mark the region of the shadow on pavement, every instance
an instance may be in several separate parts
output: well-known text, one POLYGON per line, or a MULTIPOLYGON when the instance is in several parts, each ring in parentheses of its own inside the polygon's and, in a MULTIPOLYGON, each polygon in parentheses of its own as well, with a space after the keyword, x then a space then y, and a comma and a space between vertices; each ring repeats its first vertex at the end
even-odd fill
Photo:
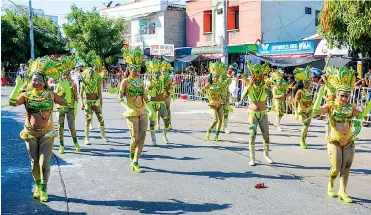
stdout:
MULTIPOLYGON (((51 214, 55 215, 64 214, 68 214, 64 211, 57 211, 50 208, 45 204, 41 203, 37 200, 34 200, 32 196, 32 190, 34 183, 30 168, 30 163, 25 143, 19 136, 19 134, 23 128, 23 123, 15 119, 21 119, 24 115, 2 110, 1 127, 2 136, 1 137, 1 156, 2 160, 1 165, 1 196, 2 200, 1 209, 2 214, 29 214, 33 213, 42 214, 51 214)), ((59 165, 70 165, 59 157, 59 165)), ((57 165, 53 155, 51 165, 57 165)), ((57 174, 55 171, 50 174, 57 174)))
POLYGON ((289 175, 280 175, 276 176, 268 175, 263 175, 255 173, 250 171, 244 172, 228 172, 212 171, 192 172, 171 171, 167 170, 157 169, 149 167, 142 166, 142 169, 147 170, 151 170, 149 171, 144 171, 147 172, 156 172, 172 174, 182 175, 201 176, 220 180, 224 180, 230 178, 264 178, 269 179, 290 180, 296 180, 299 178, 289 175))
MULTIPOLYGON (((125 211, 137 211, 138 213, 149 214, 183 214, 192 212, 211 213, 215 211, 223 210, 229 208, 232 204, 223 204, 207 203, 197 204, 187 203, 179 200, 173 199, 169 199, 169 202, 156 202, 133 200, 124 200, 108 201, 90 200, 86 200, 74 198, 69 198, 69 202, 73 203, 89 205, 98 206, 115 207, 125 211)), ((57 200, 59 197, 52 196, 53 199, 57 200)))

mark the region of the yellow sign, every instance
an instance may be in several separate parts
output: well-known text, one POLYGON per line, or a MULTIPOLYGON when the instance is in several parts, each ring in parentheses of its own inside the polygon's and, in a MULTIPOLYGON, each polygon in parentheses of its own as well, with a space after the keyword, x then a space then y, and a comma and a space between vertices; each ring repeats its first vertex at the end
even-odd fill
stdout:
POLYGON ((361 79, 362 77, 362 63, 363 62, 359 61, 357 63, 357 68, 358 78, 361 79))

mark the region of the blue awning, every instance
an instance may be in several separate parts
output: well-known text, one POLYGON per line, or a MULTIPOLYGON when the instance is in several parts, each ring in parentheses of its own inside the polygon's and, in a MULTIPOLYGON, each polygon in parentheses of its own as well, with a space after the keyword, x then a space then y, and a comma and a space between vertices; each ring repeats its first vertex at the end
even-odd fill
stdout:
POLYGON ((180 58, 175 58, 167 56, 162 56, 162 58, 169 62, 171 62, 178 61, 187 63, 193 61, 199 57, 198 55, 190 55, 180 58))
POLYGON ((192 47, 182 47, 178 48, 175 48, 174 51, 174 55, 191 55, 192 47))

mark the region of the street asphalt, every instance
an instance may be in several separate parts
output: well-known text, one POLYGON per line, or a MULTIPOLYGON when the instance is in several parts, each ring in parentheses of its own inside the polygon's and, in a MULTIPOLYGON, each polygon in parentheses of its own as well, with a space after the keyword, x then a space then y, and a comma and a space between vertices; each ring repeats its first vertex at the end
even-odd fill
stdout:
POLYGON ((103 112, 109 142, 104 142, 99 135, 98 122, 94 116, 94 128, 91 132, 91 146, 84 145, 84 113, 79 111, 76 122, 77 133, 81 147, 81 152, 75 152, 67 125, 65 125, 65 155, 58 154, 59 141, 56 137, 52 159, 50 180, 48 186, 49 202, 41 203, 32 198, 33 183, 28 156, 24 142, 19 137, 25 118, 24 107, 3 107, 12 89, 6 87, 2 89, 1 134, 1 214, 49 214, 53 215, 66 214, 197 214, 357 214, 371 214, 371 128, 363 128, 357 142, 356 153, 350 175, 347 192, 355 203, 347 204, 335 198, 331 199, 326 196, 327 183, 330 164, 324 138, 324 121, 313 120, 307 139, 309 149, 303 150, 298 146, 301 124, 290 115, 285 115, 282 121, 284 131, 280 132, 273 127, 274 113, 269 113, 271 148, 270 154, 275 163, 268 165, 262 157, 262 138, 259 130, 257 138, 256 149, 257 166, 249 167, 247 107, 235 108, 230 117, 230 134, 220 133, 220 142, 204 141, 205 133, 211 121, 209 110, 206 102, 177 100, 172 103, 173 131, 167 135, 171 143, 166 145, 162 142, 160 130, 157 134, 158 147, 152 147, 148 131, 143 153, 139 163, 145 172, 139 174, 131 171, 128 157, 130 138, 125 119, 121 115, 123 108, 119 105, 115 96, 104 93, 103 112), (262 182, 267 188, 256 190, 255 185, 262 182))

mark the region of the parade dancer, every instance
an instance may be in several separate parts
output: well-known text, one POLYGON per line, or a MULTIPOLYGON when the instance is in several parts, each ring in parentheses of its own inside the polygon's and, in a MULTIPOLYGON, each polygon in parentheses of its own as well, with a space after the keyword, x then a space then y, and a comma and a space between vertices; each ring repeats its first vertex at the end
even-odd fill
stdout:
POLYGON ((166 67, 168 64, 165 62, 161 63, 158 59, 154 58, 153 60, 146 62, 147 71, 149 72, 152 79, 147 87, 146 91, 150 97, 149 106, 151 111, 150 120, 150 130, 152 142, 152 146, 156 146, 156 137, 155 132, 156 134, 155 127, 157 114, 155 113, 159 112, 159 114, 163 120, 165 126, 163 130, 163 139, 166 144, 170 143, 169 142, 166 135, 170 125, 170 121, 168 115, 168 111, 166 105, 167 92, 165 92, 165 82, 161 73, 162 67, 166 67))
POLYGON ((77 112, 77 95, 78 93, 76 84, 72 83, 71 79, 70 72, 74 67, 75 63, 74 59, 70 56, 64 56, 59 59, 60 64, 60 68, 62 75, 62 80, 58 82, 56 92, 59 96, 65 99, 67 104, 65 105, 59 105, 57 115, 59 127, 58 127, 60 143, 59 149, 59 153, 62 154, 64 153, 64 126, 65 118, 67 118, 68 125, 75 148, 76 151, 80 151, 80 146, 78 142, 76 134, 75 121, 76 116, 77 112))
POLYGON ((311 75, 309 66, 306 69, 298 68, 297 67, 294 71, 296 81, 300 81, 303 82, 303 87, 296 92, 294 108, 295 116, 298 120, 299 117, 301 122, 302 122, 302 126, 300 142, 300 146, 303 150, 308 148, 306 141, 307 134, 311 121, 310 116, 311 118, 312 108, 312 90, 310 89, 311 85, 310 75, 311 75))
MULTIPOLYGON (((221 74, 221 88, 222 86, 221 93, 222 91, 221 97, 223 101, 223 121, 224 131, 227 135, 228 134, 231 132, 228 130, 229 112, 230 114, 233 110, 230 105, 229 101, 230 95, 229 87, 232 82, 232 79, 230 75, 226 72, 221 74)), ((230 65, 231 66, 229 68, 233 67, 234 71, 236 69, 235 66, 237 65, 230 65)))
POLYGON ((280 78, 274 81, 275 84, 272 89, 273 99, 273 101, 276 113, 277 113, 275 125, 274 123, 274 126, 277 127, 278 132, 283 130, 280 124, 280 122, 284 114, 285 110, 285 93, 287 88, 287 84, 285 80, 282 78, 280 78))
MULTIPOLYGON (((171 108, 170 110, 171 100, 172 98, 175 99, 174 89, 174 85, 171 76, 170 78, 170 73, 172 70, 171 64, 165 61, 163 61, 162 70, 162 78, 164 82, 165 94, 166 98, 165 99, 165 103, 168 114, 169 122, 168 130, 172 130, 171 117, 171 108)), ((158 120, 156 129, 159 130, 160 128, 160 112, 157 112, 157 118, 158 120)))
POLYGON ((213 119, 212 123, 209 128, 206 134, 206 140, 208 141, 210 138, 210 134, 216 125, 216 132, 214 140, 217 141, 219 140, 219 135, 222 124, 224 111, 224 103, 222 98, 223 90, 222 85, 220 81, 220 76, 227 72, 225 66, 222 62, 216 62, 210 64, 209 68, 210 72, 209 80, 207 84, 200 90, 201 94, 206 95, 206 97, 209 101, 209 105, 213 119))
POLYGON ((269 72, 269 67, 267 63, 262 65, 258 64, 252 65, 247 60, 247 67, 251 74, 250 81, 246 80, 247 85, 245 88, 241 98, 244 98, 247 94, 249 102, 248 115, 248 119, 250 134, 249 146, 250 154, 250 159, 249 165, 254 167, 255 163, 255 142, 257 130, 258 124, 261 130, 264 141, 263 145, 264 157, 269 164, 273 163, 272 159, 269 156, 269 127, 266 103, 267 103, 268 93, 268 87, 264 81, 264 76, 269 72))
POLYGON ((313 116, 318 112, 328 114, 328 118, 330 126, 330 132, 327 138, 327 146, 331 164, 328 186, 328 193, 329 197, 334 197, 334 182, 340 172, 340 187, 337 194, 339 199, 349 203, 353 201, 346 193, 346 188, 349 176, 350 168, 353 161, 355 150, 355 143, 356 137, 359 133, 361 128, 361 124, 360 120, 370 112, 371 108, 371 101, 368 101, 366 108, 362 111, 358 111, 354 105, 349 102, 352 89, 354 88, 355 80, 354 70, 348 68, 344 66, 339 68, 335 67, 328 67, 326 73, 328 86, 336 89, 336 96, 335 101, 331 101, 320 108, 320 104, 324 90, 323 86, 320 90, 313 108, 313 116), (352 124, 354 124, 354 133, 352 133, 352 124), (359 120, 352 120, 354 116, 359 120))
POLYGON ((47 84, 48 76, 52 76, 56 80, 58 79, 59 73, 50 57, 42 57, 44 58, 39 58, 32 62, 29 75, 31 87, 27 92, 20 94, 21 87, 24 85, 24 81, 18 76, 16 80, 16 85, 12 93, 9 98, 9 105, 14 106, 25 105, 26 113, 26 119, 24 127, 19 136, 25 141, 31 163, 31 167, 32 173, 36 186, 33 196, 34 198, 44 202, 48 201, 47 186, 50 173, 50 163, 53 146, 56 135, 54 128, 53 118, 52 114, 54 103, 65 105, 65 100, 48 89, 47 84))
POLYGON ((129 50, 124 46, 123 53, 123 57, 128 66, 130 70, 130 75, 122 81, 120 86, 118 99, 120 104, 126 109, 123 115, 127 118, 127 124, 130 131, 131 136, 130 151, 130 164, 133 171, 138 173, 142 172, 138 162, 140 156, 144 145, 148 123, 148 116, 146 108, 146 104, 147 96, 145 93, 144 82, 138 77, 141 69, 143 53, 140 47, 137 47, 133 50, 129 50), (127 100, 125 102, 124 96, 127 100))
POLYGON ((89 135, 90 125, 94 112, 97 117, 100 124, 101 137, 106 141, 109 141, 105 135, 104 119, 103 118, 100 94, 101 96, 101 86, 102 78, 97 74, 95 72, 92 68, 88 67, 84 71, 81 77, 82 81, 80 92, 80 98, 81 110, 85 110, 85 144, 88 145, 90 144, 89 139, 89 135), (84 103, 84 92, 86 95, 86 100, 84 103))

